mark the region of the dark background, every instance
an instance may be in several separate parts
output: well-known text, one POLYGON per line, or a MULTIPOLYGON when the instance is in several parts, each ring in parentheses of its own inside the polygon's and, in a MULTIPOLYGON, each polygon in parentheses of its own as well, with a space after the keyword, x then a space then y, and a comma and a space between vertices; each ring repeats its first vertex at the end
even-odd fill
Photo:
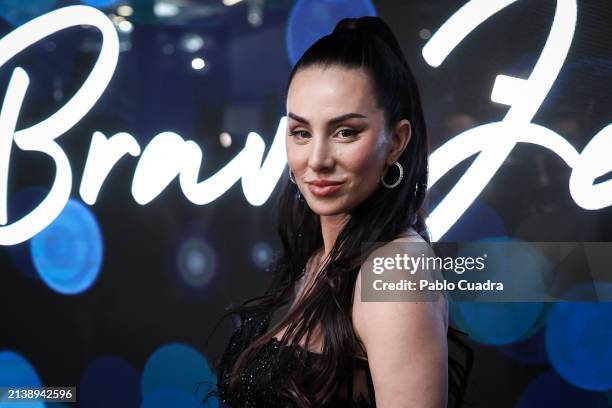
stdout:
MULTIPOLYGON (((262 207, 248 204, 238 183, 212 203, 200 207, 186 200, 176 179, 153 201, 143 207, 134 201, 130 190, 137 159, 126 157, 112 170, 94 206, 82 205, 93 213, 101 232, 103 257, 99 274, 89 289, 75 295, 63 295, 41 281, 33 265, 30 242, 0 249, 0 378, 7 385, 20 385, 29 376, 2 361, 29 364, 43 386, 79 386, 81 406, 164 406, 190 406, 176 389, 189 395, 193 378, 208 379, 205 366, 189 366, 197 352, 208 365, 225 348, 233 323, 226 319, 206 342, 225 307, 265 291, 269 272, 266 267, 278 245, 274 228, 278 187, 262 207), (180 268, 209 276, 206 285, 190 285, 181 277, 180 268), (163 400, 146 394, 162 388, 169 389, 163 400), (182 384, 168 380, 170 372, 186 381, 182 384), (161 351, 164 358, 150 362, 161 351)), ((170 129, 204 148, 200 180, 220 169, 240 151, 250 130, 261 134, 269 147, 284 110, 284 90, 292 64, 287 51, 288 21, 293 9, 295 30, 325 30, 320 21, 307 19, 319 9, 333 8, 335 20, 361 12, 369 3, 360 1, 245 1, 229 7, 212 0, 89 2, 111 16, 120 5, 130 5, 134 13, 123 18, 133 24, 130 32, 119 32, 123 49, 113 78, 100 100, 84 119, 57 140, 70 159, 73 175, 72 198, 79 203, 78 191, 92 133, 98 130, 109 136, 121 131, 131 133, 143 147, 156 134, 170 129), (157 16, 155 3, 178 7, 176 16, 157 16), (188 36, 203 38, 204 45, 193 53, 184 48, 188 36), (192 58, 203 57, 208 65, 200 71, 191 68, 192 58), (219 133, 230 132, 233 144, 223 148, 219 133)), ((495 76, 502 73, 526 78, 543 48, 554 15, 555 0, 519 0, 482 24, 457 47, 438 69, 427 65, 421 53, 427 39, 464 1, 378 1, 372 2, 377 15, 384 19, 396 34, 419 83, 429 129, 432 151, 465 129, 502 119, 509 107, 489 101, 495 76)), ((611 241, 611 208, 591 211, 580 208, 569 195, 570 168, 552 152, 536 145, 518 144, 478 199, 442 240, 474 240, 493 236, 530 241, 611 241)), ((552 361, 554 341, 546 343, 546 317, 555 305, 545 305, 537 325, 514 342, 503 345, 487 335, 474 337, 475 365, 466 400, 472 407, 585 406, 610 406, 610 394, 599 386, 588 386, 588 380, 609 381, 612 371, 597 364, 612 362, 609 352, 592 362, 581 353, 584 373, 578 380, 569 378, 552 361)), ((574 39, 560 76, 533 121, 562 134, 579 152, 600 129, 612 122, 611 2, 603 0, 578 0, 578 19, 574 39)), ((75 26, 46 38, 18 55, 0 68, 0 98, 4 95, 13 67, 23 66, 31 80, 19 119, 18 130, 38 122, 57 110, 80 87, 97 56, 98 31, 75 26)), ((23 152, 13 145, 8 180, 9 224, 34 204, 54 178, 53 162, 41 154, 23 152)), ((75 2, 57 1, 1 1, 0 37, 37 15, 75 2)), ((603 345, 612 340, 612 314, 609 308, 594 313, 607 321, 586 318, 578 330, 584 335, 572 345, 577 349, 607 350, 603 345)), ((431 210, 470 165, 471 157, 442 178, 432 189, 428 205, 431 210)), ((494 327, 495 321, 484 317, 465 331, 494 327)))

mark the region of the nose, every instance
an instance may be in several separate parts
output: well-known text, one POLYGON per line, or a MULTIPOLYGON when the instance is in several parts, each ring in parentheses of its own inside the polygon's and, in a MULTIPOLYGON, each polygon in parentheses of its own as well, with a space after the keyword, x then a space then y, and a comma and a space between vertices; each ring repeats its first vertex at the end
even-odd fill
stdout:
POLYGON ((318 137, 314 136, 312 140, 309 155, 308 164, 311 169, 317 172, 321 172, 332 169, 335 161, 333 157, 333 148, 326 137, 318 137))

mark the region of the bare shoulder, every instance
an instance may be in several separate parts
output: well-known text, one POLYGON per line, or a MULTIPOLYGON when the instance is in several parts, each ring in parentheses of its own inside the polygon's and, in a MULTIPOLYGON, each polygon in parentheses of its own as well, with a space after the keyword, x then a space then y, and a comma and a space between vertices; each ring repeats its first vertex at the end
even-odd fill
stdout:
MULTIPOLYGON (((420 402, 421 406, 445 406, 447 391, 447 350, 446 335, 448 327, 448 304, 445 296, 441 296, 435 301, 376 301, 362 301, 361 292, 361 279, 362 269, 357 276, 353 308, 353 322, 356 333, 365 347, 375 388, 376 403, 385 406, 420 402)), ((380 248, 382 252, 388 251, 394 254, 399 251, 412 256, 419 256, 424 250, 433 255, 433 250, 419 234, 413 230, 402 235, 380 248), (420 245, 409 245, 416 242, 420 245)))
MULTIPOLYGON (((434 325, 440 323, 445 336, 448 326, 448 301, 445 293, 435 301, 427 302, 405 301, 378 302, 362 301, 362 268, 357 275, 353 300, 353 321, 357 335, 363 341, 367 336, 372 337, 371 333, 379 333, 384 332, 384 325, 405 325, 411 328, 415 325, 423 324, 430 328, 434 325)), ((400 254, 416 257, 421 256, 435 256, 433 249, 414 229, 411 228, 404 233, 375 251, 376 256, 393 257, 400 254)))
MULTIPOLYGON (((357 324, 356 330, 360 338, 366 337, 369 332, 377 332, 385 322, 389 324, 413 324, 418 323, 420 319, 424 319, 428 322, 442 321, 445 331, 448 326, 448 302, 446 296, 440 296, 436 301, 426 302, 404 301, 382 302, 362 301, 361 291, 363 267, 358 273, 355 286, 355 294, 353 300, 354 318, 357 324), (394 318, 401 319, 396 322, 394 318)), ((395 257, 397 255, 404 255, 416 257, 421 256, 436 256, 430 244, 412 228, 396 238, 377 249, 374 253, 377 256, 395 257)))
POLYGON ((423 238, 414 228, 410 227, 396 237, 391 243, 398 242, 426 242, 423 238))

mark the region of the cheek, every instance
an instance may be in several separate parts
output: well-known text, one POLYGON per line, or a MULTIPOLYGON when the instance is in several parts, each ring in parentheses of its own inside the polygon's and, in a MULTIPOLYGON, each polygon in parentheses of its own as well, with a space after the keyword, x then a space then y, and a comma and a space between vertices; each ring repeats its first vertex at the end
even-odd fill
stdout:
POLYGON ((343 161, 347 169, 357 178, 361 180, 378 179, 384 162, 384 145, 380 143, 377 139, 363 139, 355 143, 343 153, 343 161))
POLYGON ((286 150, 287 156, 287 161, 290 168, 297 171, 303 168, 307 163, 307 154, 306 150, 295 145, 291 143, 291 140, 287 140, 286 150))

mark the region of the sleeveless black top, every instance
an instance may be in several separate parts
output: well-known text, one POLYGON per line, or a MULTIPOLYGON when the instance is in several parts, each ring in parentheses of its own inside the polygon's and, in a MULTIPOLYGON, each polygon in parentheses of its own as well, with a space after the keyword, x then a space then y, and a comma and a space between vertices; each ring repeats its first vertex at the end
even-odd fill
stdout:
MULTIPOLYGON (((284 388, 289 380, 300 374, 305 366, 312 363, 314 359, 323 358, 321 354, 307 350, 298 344, 282 342, 274 337, 253 353, 246 363, 233 393, 228 392, 229 377, 233 366, 241 352, 255 339, 266 332, 270 323, 274 318, 276 311, 241 317, 240 324, 231 337, 218 365, 217 382, 217 391, 212 391, 225 405, 234 408, 255 408, 264 407, 269 408, 294 407, 296 406, 278 391, 284 388), (282 348, 290 354, 289 363, 279 364, 277 357, 282 348)), ((375 407, 375 397, 373 384, 367 360, 354 356, 352 371, 348 373, 348 379, 338 386, 334 400, 328 407, 337 407, 358 408, 375 407)), ((448 407, 460 407, 465 389, 473 358, 471 349, 460 337, 459 332, 450 327, 448 335, 449 388, 448 407)))

